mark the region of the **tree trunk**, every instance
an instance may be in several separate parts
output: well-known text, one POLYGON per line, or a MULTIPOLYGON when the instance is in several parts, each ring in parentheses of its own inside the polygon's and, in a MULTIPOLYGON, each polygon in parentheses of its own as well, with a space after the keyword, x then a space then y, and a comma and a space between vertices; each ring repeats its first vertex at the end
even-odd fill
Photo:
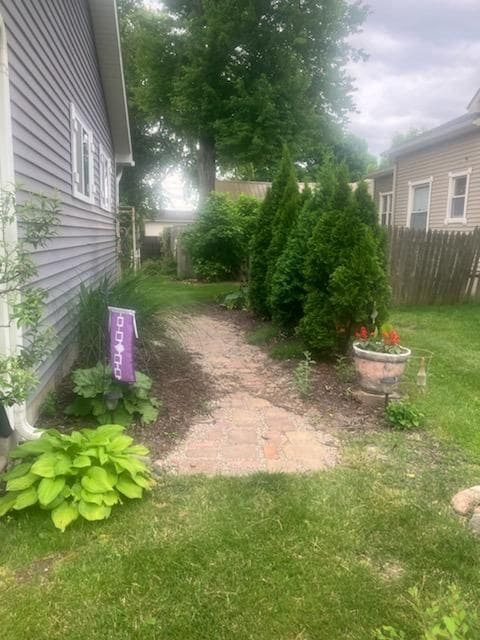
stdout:
POLYGON ((202 203, 215 188, 216 168, 216 160, 215 143, 213 138, 209 136, 201 136, 199 142, 198 167, 198 182, 200 203, 202 203))

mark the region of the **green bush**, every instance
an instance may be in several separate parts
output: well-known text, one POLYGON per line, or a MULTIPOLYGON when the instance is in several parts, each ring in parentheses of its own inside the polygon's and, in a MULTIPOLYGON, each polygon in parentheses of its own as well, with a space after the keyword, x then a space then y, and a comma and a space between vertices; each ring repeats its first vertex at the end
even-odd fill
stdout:
POLYGON ((251 257, 249 279, 249 288, 250 304, 256 315, 262 318, 269 318, 271 314, 269 303, 269 286, 268 279, 269 249, 271 245, 274 221, 283 198, 286 186, 291 176, 292 165, 288 151, 285 147, 279 168, 262 204, 258 215, 251 246, 251 257))
POLYGON ((389 296, 389 292, 384 253, 379 233, 364 221, 363 201, 352 195, 345 167, 340 167, 337 171, 335 190, 328 210, 321 216, 317 223, 309 243, 305 269, 307 296, 304 315, 299 326, 299 332, 311 348, 326 352, 345 352, 358 325, 369 323, 372 312, 376 308, 380 324, 386 318, 389 296))
POLYGON ((155 398, 150 396, 152 382, 150 378, 141 372, 135 372, 136 382, 131 385, 114 380, 110 366, 99 363, 95 367, 87 369, 76 369, 72 375, 74 385, 73 390, 78 396, 66 410, 67 415, 82 417, 93 416, 99 424, 112 423, 128 426, 137 420, 145 424, 153 423, 158 417, 160 402, 155 398))
POLYGON ((311 394, 312 388, 312 384, 311 369, 314 362, 311 357, 311 353, 308 351, 303 352, 304 360, 300 362, 294 371, 294 383, 297 390, 302 397, 307 397, 311 394))
POLYGON ((248 308, 248 289, 241 287, 240 289, 234 292, 227 294, 224 298, 222 304, 226 309, 231 310, 240 310, 248 308))
POLYGON ((387 406, 385 411, 385 415, 387 423, 392 429, 398 431, 411 430, 421 428, 424 424, 424 415, 416 409, 414 405, 406 401, 390 401, 387 406))
POLYGON ((301 197, 299 193, 296 175, 295 168, 287 149, 285 149, 283 161, 285 164, 286 177, 281 198, 272 223, 271 240, 267 253, 267 274, 266 278, 267 298, 267 303, 271 311, 272 283, 279 259, 286 248, 290 237, 295 227, 301 205, 301 197))
POLYGON ((249 236, 253 228, 257 204, 247 197, 236 203, 230 198, 224 194, 212 193, 204 205, 197 222, 182 236, 185 246, 190 253, 195 273, 202 279, 213 280, 234 279, 239 277, 246 264, 248 254, 249 236))
POLYGON ((78 363, 84 367, 92 367, 98 362, 103 360, 106 354, 108 330, 108 306, 113 306, 135 310, 137 327, 140 332, 147 330, 151 325, 153 318, 157 311, 157 305, 152 297, 142 291, 138 285, 143 276, 142 272, 136 274, 129 272, 116 283, 106 277, 93 287, 80 286, 78 310, 78 338, 79 354, 78 363))
POLYGON ((37 505, 49 512, 54 525, 62 531, 80 516, 89 521, 101 520, 109 517, 113 506, 121 504, 123 498, 136 499, 141 498, 144 490, 150 489, 154 483, 149 469, 141 458, 149 454, 145 447, 133 444, 133 439, 123 433, 124 427, 117 425, 104 425, 94 430, 84 429, 67 435, 54 430, 45 431, 39 439, 22 444, 12 451, 10 457, 21 462, 0 476, 6 483, 6 495, 0 498, 0 517, 12 510, 16 511, 37 505))

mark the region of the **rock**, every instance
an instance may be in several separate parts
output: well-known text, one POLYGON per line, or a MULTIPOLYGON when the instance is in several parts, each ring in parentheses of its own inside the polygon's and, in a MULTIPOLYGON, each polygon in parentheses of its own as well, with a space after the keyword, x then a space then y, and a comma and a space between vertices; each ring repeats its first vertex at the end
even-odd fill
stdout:
POLYGON ((472 532, 476 535, 480 536, 480 507, 476 507, 474 510, 473 515, 470 520, 468 525, 472 532))
MULTIPOLYGON (((473 512, 475 508, 480 505, 480 485, 458 492, 452 499, 451 504, 456 513, 463 516, 466 516, 473 512)), ((479 517, 480 519, 480 512, 479 517)))

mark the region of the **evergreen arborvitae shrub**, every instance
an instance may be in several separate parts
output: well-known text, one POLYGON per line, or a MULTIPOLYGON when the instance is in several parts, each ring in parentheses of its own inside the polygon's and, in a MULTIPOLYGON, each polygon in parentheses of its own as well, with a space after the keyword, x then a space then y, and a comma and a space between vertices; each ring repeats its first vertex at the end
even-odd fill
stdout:
POLYGON ((272 232, 273 222, 283 198, 286 185, 291 174, 291 161, 288 151, 284 148, 284 153, 277 173, 269 190, 260 208, 257 218, 254 235, 252 239, 249 281, 249 298, 251 307, 258 316, 265 318, 270 318, 270 311, 268 301, 269 292, 267 282, 268 260, 269 249, 272 239, 272 232))
POLYGON ((299 326, 299 332, 312 349, 329 352, 345 350, 356 327, 361 324, 369 324, 372 311, 376 307, 380 323, 386 317, 389 295, 389 289, 380 235, 371 217, 367 224, 365 213, 368 202, 361 191, 360 198, 352 195, 346 170, 341 166, 337 173, 336 185, 330 208, 319 220, 310 241, 305 269, 307 296, 304 315, 299 326))
POLYGON ((276 212, 272 224, 271 240, 267 254, 267 273, 266 284, 268 295, 267 301, 271 312, 271 305, 272 283, 278 260, 286 248, 289 238, 295 227, 301 204, 301 197, 299 192, 295 169, 287 148, 285 148, 282 161, 288 174, 283 187, 283 192, 276 212))
POLYGON ((306 293, 305 264, 309 243, 314 228, 317 222, 329 207, 335 187, 335 173, 332 159, 327 157, 322 166, 319 177, 319 182, 314 194, 307 186, 301 194, 303 205, 294 230, 289 238, 287 246, 277 262, 277 266, 272 281, 271 295, 270 302, 273 320, 287 331, 292 331, 299 323, 303 315, 306 293))
POLYGON ((244 233, 234 202, 225 194, 212 193, 206 201, 201 211, 198 219, 191 229, 183 234, 182 239, 190 253, 194 270, 199 277, 206 280, 215 280, 230 279, 238 277, 243 263, 246 258, 246 250, 244 242, 244 233))

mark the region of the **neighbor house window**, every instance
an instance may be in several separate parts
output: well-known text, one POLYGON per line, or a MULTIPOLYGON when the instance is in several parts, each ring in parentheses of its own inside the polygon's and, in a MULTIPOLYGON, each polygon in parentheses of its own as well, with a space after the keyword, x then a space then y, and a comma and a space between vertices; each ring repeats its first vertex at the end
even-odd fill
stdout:
POLYGON ((387 193, 380 193, 380 207, 379 211, 380 219, 380 224, 383 226, 390 226, 392 223, 393 199, 393 195, 392 191, 387 193))
POLYGON ((112 163, 110 157, 102 146, 100 146, 99 158, 100 176, 100 204, 103 209, 110 211, 112 204, 112 181, 111 177, 112 171, 112 163))
POLYGON ((410 188, 409 199, 409 207, 408 226, 415 229, 424 230, 428 229, 428 225, 430 202, 431 189, 433 178, 430 178, 428 181, 422 182, 409 183, 410 188))
POLYGON ((93 168, 93 135, 91 131, 80 117, 72 105, 71 112, 72 146, 72 163, 73 185, 73 193, 75 197, 88 202, 93 202, 93 187, 94 183, 93 168))
POLYGON ((468 194, 471 169, 469 169, 461 172, 453 173, 449 173, 449 185, 447 209, 446 223, 453 222, 466 222, 466 218, 468 194))

